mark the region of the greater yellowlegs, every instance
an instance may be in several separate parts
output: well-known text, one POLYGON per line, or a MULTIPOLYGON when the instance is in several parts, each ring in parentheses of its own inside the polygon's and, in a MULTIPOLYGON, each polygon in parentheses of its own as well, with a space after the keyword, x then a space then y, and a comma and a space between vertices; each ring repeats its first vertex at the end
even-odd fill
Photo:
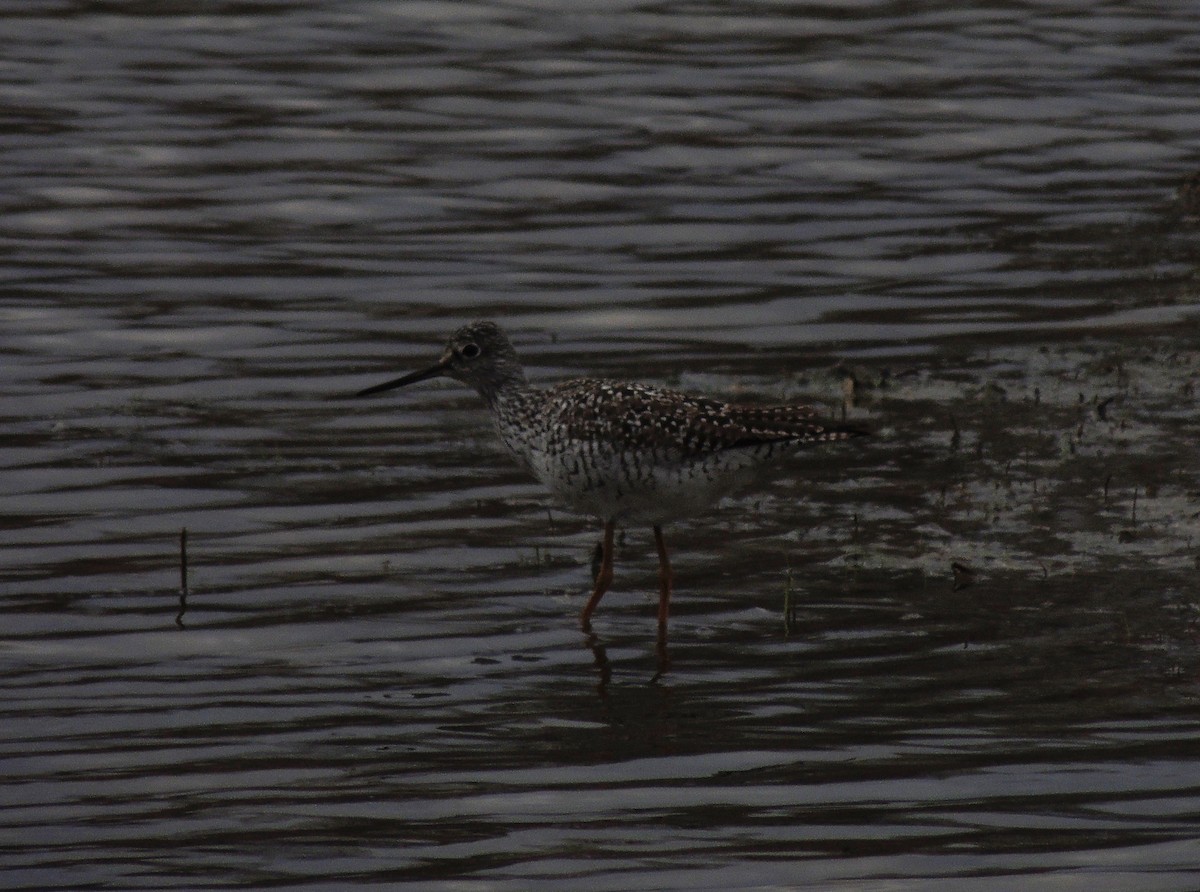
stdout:
POLYGON ((652 525, 659 558, 658 640, 665 642, 673 577, 661 526, 668 521, 693 515, 750 481, 765 467, 809 445, 847 439, 864 433, 858 428, 821 423, 812 407, 803 405, 758 406, 733 404, 640 384, 589 378, 571 380, 544 390, 529 386, 516 353, 501 328, 489 321, 478 321, 455 330, 436 365, 359 391, 364 397, 438 376, 450 377, 474 388, 486 401, 503 445, 569 509, 602 519, 604 528, 600 568, 580 619, 584 629, 612 580, 614 530, 618 523, 637 522, 652 525))

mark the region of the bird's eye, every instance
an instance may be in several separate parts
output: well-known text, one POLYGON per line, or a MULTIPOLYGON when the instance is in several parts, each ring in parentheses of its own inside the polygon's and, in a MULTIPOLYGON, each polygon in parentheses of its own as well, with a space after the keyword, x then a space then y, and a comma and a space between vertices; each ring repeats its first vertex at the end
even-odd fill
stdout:
POLYGON ((473 343, 468 343, 461 348, 461 355, 467 359, 473 359, 479 356, 481 352, 479 346, 473 343))

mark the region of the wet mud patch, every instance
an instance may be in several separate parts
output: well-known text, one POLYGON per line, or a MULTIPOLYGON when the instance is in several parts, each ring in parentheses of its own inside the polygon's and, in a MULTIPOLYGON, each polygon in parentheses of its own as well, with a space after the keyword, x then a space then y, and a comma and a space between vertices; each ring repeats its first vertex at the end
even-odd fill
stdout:
POLYGON ((857 455, 837 454, 818 498, 834 521, 822 530, 799 530, 793 535, 810 568, 890 575, 911 573, 955 592, 974 587, 973 598, 1006 591, 1032 608, 1049 603, 1109 613, 1113 628, 1130 625, 1139 605, 1172 603, 1168 625, 1179 633, 1195 627, 1194 583, 1200 551, 1200 346, 1175 332, 1163 336, 1001 346, 966 355, 921 360, 908 367, 838 367, 822 385, 815 376, 801 387, 843 387, 849 415, 869 418, 877 434, 857 455))
POLYGON ((1200 549, 1200 350, 1148 339, 1136 344, 1105 342, 996 348, 981 354, 900 371, 868 370, 846 388, 854 402, 880 423, 868 451, 880 477, 862 476, 848 486, 860 490, 860 524, 868 527, 856 559, 873 566, 925 566, 938 555, 987 568, 1021 569, 1042 574, 1124 569, 1134 563, 1158 569, 1195 570, 1200 549))

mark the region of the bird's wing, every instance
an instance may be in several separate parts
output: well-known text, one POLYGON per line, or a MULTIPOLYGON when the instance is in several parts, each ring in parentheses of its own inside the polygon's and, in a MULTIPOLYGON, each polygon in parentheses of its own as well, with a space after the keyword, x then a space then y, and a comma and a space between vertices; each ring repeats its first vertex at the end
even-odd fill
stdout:
POLYGON ((804 405, 758 406, 739 405, 638 384, 594 379, 581 379, 560 384, 548 392, 552 418, 569 439, 610 443, 629 450, 670 452, 686 457, 777 442, 816 442, 846 438, 855 434, 846 428, 833 428, 817 421, 815 408, 804 405))

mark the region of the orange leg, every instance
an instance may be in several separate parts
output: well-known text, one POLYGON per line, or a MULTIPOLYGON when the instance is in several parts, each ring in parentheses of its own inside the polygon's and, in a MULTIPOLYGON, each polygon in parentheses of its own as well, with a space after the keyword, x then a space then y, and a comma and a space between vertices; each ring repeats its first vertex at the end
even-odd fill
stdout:
POLYGON ((596 577, 593 591, 581 614, 581 626, 586 630, 590 629, 590 618, 612 581, 613 575, 613 552, 615 524, 611 521, 607 521, 604 526, 603 551, 599 572, 596 577))
POLYGON ((654 525, 653 530, 660 564, 659 571, 660 593, 658 616, 659 638, 665 641, 669 614, 670 600, 673 582, 673 573, 670 566, 667 549, 660 526, 654 525))

